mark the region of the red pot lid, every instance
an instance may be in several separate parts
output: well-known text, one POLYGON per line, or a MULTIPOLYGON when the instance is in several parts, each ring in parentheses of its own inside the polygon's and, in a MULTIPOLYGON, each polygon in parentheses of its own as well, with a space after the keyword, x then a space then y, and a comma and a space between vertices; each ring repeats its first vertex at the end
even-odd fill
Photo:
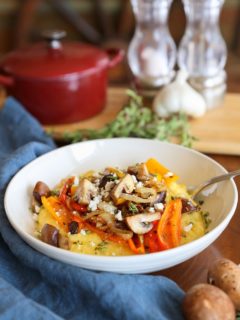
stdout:
POLYGON ((45 33, 45 37, 48 43, 42 42, 27 48, 18 50, 11 53, 6 56, 1 63, 2 69, 8 74, 23 78, 40 79, 53 78, 57 78, 70 75, 82 73, 96 72, 96 71, 107 67, 109 62, 109 58, 105 51, 93 46, 75 42, 60 42, 60 39, 65 36, 65 32, 56 31, 49 33, 45 33))

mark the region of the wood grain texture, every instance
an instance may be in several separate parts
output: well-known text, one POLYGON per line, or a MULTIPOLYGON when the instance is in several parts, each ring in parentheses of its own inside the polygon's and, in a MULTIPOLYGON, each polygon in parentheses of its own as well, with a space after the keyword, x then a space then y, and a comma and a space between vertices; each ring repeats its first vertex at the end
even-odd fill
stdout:
POLYGON ((212 110, 208 111, 206 115, 200 119, 191 121, 191 131, 194 136, 198 138, 198 141, 194 143, 194 147, 198 150, 206 153, 225 154, 240 155, 240 94, 227 94, 224 101, 223 105, 212 110))
MULTIPOLYGON (((196 120, 196 119, 190 121, 190 126, 191 134, 197 138, 197 141, 195 142, 193 147, 201 152, 219 154, 223 154, 240 155, 240 94, 227 94, 224 101, 223 105, 214 109, 210 110, 201 118, 196 120)), ((124 88, 110 88, 108 92, 108 99, 106 107, 102 113, 90 119, 77 123, 66 125, 46 126, 46 129, 53 131, 56 138, 60 138, 63 133, 67 131, 71 131, 80 128, 80 129, 93 128, 100 128, 105 124, 113 120, 127 100, 126 94, 124 88)))

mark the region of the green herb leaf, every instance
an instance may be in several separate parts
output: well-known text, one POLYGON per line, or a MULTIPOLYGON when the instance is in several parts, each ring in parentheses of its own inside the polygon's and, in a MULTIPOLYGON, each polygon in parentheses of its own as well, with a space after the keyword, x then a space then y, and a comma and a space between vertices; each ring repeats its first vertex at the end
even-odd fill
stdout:
POLYGON ((138 209, 136 205, 132 202, 129 202, 128 207, 129 211, 132 213, 138 213, 138 209))
POLYGON ((51 190, 51 195, 54 196, 59 196, 60 192, 59 190, 53 190, 55 189, 51 190))
POLYGON ((210 217, 209 216, 209 212, 201 212, 202 216, 203 217, 206 229, 208 229, 209 226, 212 221, 210 217))

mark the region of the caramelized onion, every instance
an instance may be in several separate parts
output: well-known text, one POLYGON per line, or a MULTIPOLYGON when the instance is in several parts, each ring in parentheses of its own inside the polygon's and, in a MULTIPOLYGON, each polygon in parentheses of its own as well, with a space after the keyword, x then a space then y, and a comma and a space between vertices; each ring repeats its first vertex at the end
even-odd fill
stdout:
POLYGON ((110 227, 110 230, 114 233, 121 237, 125 240, 129 240, 131 237, 132 239, 133 233, 131 230, 116 228, 118 227, 110 227))
POLYGON ((130 240, 128 239, 132 238, 133 234, 131 230, 125 229, 120 228, 116 227, 116 221, 113 214, 111 214, 107 212, 103 212, 98 216, 100 217, 105 221, 108 227, 109 231, 115 234, 116 234, 121 237, 125 240, 130 240))
POLYGON ((136 194, 130 194, 122 193, 121 196, 123 199, 137 203, 151 203, 155 201, 156 199, 157 194, 156 189, 143 187, 144 188, 141 188, 137 189, 137 193, 141 196, 139 196, 136 194))

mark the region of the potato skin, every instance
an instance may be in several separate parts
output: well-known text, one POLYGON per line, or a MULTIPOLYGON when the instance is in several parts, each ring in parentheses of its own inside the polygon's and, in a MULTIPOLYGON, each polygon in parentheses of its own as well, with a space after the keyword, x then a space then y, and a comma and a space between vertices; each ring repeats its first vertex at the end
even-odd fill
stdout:
POLYGON ((235 309, 233 304, 231 300, 225 292, 218 288, 214 286, 207 284, 197 284, 188 290, 184 299, 182 307, 184 315, 186 320, 235 320, 235 309))
POLYGON ((212 266, 209 270, 208 273, 208 283, 212 284, 218 287, 228 294, 234 304, 236 309, 240 311, 240 267, 230 260, 226 259, 218 259, 212 266))

